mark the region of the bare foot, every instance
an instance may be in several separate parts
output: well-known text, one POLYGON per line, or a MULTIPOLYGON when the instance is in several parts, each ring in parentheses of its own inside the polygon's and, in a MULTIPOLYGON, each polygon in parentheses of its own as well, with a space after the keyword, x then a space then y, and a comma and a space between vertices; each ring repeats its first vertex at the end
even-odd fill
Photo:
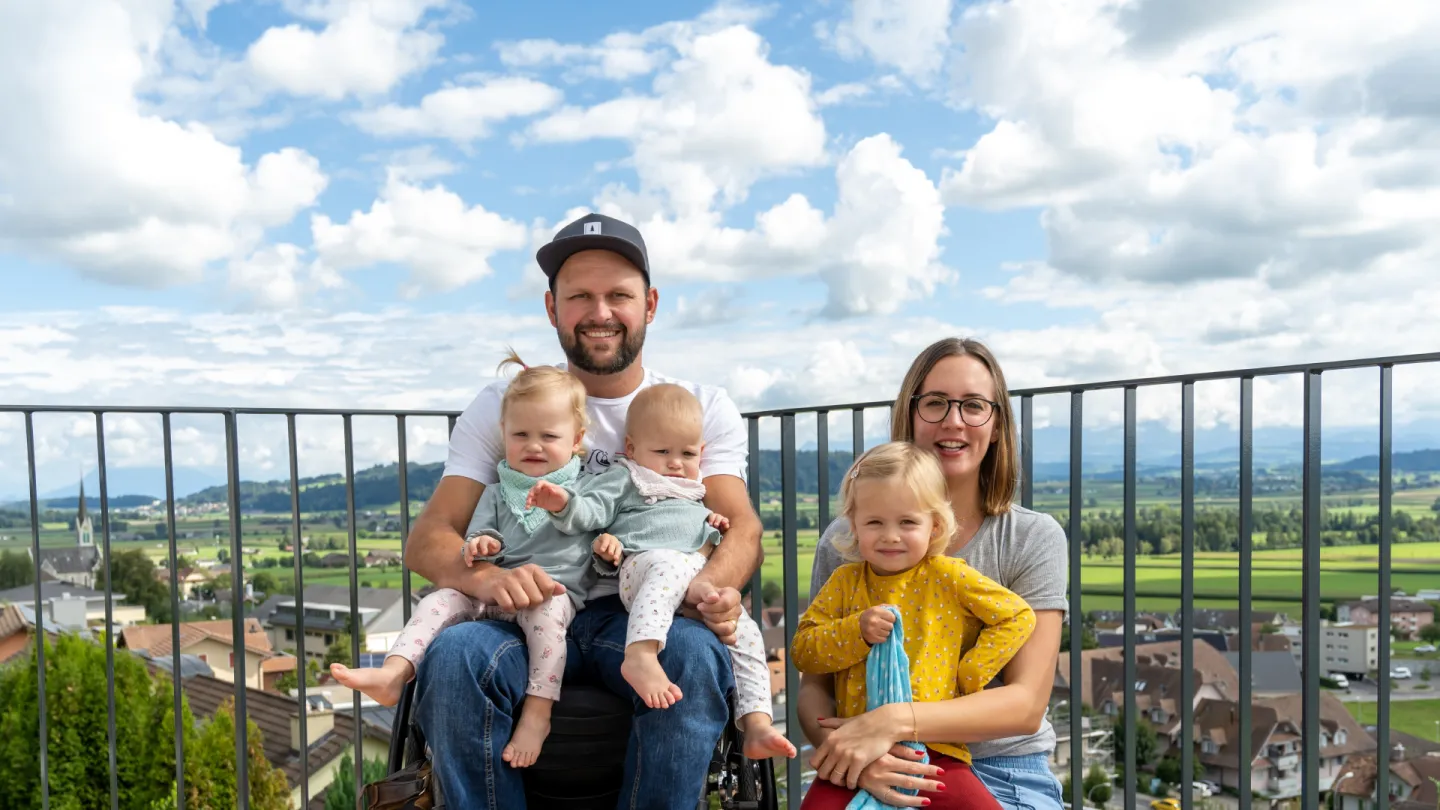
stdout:
POLYGON ((367 668, 351 669, 342 664, 336 663, 331 665, 330 674, 340 683, 349 688, 357 690, 385 706, 393 706, 398 703, 404 687, 413 675, 414 669, 410 662, 397 656, 387 657, 384 665, 380 668, 367 668))
POLYGON ((788 758, 796 757, 797 751, 791 742, 777 729, 773 726, 769 718, 762 714, 757 713, 743 718, 743 752, 746 758, 753 760, 759 760, 782 756, 788 758))
POLYGON ((647 706, 653 709, 668 709, 682 699, 683 695, 679 687, 669 680, 659 662, 656 642, 635 642, 627 647, 625 658, 621 666, 621 673, 647 706))
POLYGON ((527 695, 520 715, 509 741, 502 752, 502 759, 515 768, 529 767, 536 762, 543 744, 550 731, 550 704, 554 702, 527 695), (532 705, 543 700, 547 704, 542 711, 532 705))

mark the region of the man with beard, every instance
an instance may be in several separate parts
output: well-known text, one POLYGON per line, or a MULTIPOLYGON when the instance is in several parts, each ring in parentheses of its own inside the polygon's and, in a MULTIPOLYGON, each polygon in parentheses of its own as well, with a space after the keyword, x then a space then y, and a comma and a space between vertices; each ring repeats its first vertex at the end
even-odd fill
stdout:
MULTIPOLYGON (((653 321, 658 304, 643 238, 633 225, 592 213, 565 226, 535 256, 550 281, 544 304, 572 372, 587 387, 590 427, 585 437, 585 472, 602 472, 623 449, 626 410, 639 389, 661 382, 678 383, 693 392, 702 404, 705 442, 701 462, 706 507, 730 519, 730 528, 686 593, 687 614, 697 618, 675 620, 659 660, 684 697, 669 710, 648 710, 621 676, 628 618, 613 578, 604 578, 586 596, 586 606, 570 626, 564 684, 594 682, 633 700, 636 708, 623 777, 621 805, 628 808, 693 808, 702 788, 712 750, 728 718, 727 696, 734 683, 726 644, 734 644, 742 585, 759 565, 761 525, 750 504, 744 480, 748 450, 747 430, 738 410, 721 388, 674 380, 642 365, 645 327, 653 321)), ((528 660, 522 632, 514 623, 479 621, 455 625, 437 636, 417 671, 416 716, 432 752, 432 763, 449 806, 509 810, 526 806, 521 776, 501 756, 526 691, 528 660)), ((506 381, 487 386, 458 418, 451 439, 445 473, 410 535, 406 565, 440 587, 453 588, 512 612, 556 594, 558 587, 542 569, 528 565, 508 570, 480 562, 472 569, 461 563, 462 535, 485 487, 497 484, 497 462, 504 457, 499 406, 506 381)))

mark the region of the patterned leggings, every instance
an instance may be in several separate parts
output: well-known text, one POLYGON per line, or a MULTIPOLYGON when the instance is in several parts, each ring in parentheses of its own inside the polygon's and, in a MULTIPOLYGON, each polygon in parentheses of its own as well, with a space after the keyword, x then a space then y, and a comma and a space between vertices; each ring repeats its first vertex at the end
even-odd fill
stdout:
MULTIPOLYGON (((627 631, 627 646, 640 641, 655 640, 663 650, 674 615, 680 607, 691 582, 708 560, 703 554, 668 550, 650 550, 631 554, 624 559, 619 570, 619 592, 622 602, 630 613, 627 631)), ((770 671, 766 661, 760 628, 742 608, 737 627, 737 643, 729 649, 737 687, 736 719, 757 711, 771 717, 770 671)))
POLYGON ((488 606, 456 590, 439 589, 423 599, 387 656, 397 656, 408 660, 417 670, 427 647, 442 630, 454 624, 477 619, 493 619, 518 623, 526 638, 530 662, 530 674, 526 694, 558 701, 567 656, 566 631, 577 613, 569 596, 552 597, 536 607, 508 613, 493 605, 488 606))

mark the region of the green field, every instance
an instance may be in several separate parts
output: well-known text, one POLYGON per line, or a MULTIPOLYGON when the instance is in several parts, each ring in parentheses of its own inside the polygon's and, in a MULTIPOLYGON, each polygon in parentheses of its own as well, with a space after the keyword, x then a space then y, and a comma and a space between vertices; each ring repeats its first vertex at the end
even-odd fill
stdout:
MULTIPOLYGON (((1377 591, 1378 546, 1337 546, 1322 548, 1321 593, 1326 603, 1353 599, 1377 591)), ((1252 559, 1252 604, 1259 609, 1298 610, 1301 593, 1301 548, 1255 550, 1252 559)), ((1179 605, 1182 576, 1179 554, 1138 556, 1136 572, 1137 607, 1142 610, 1175 610, 1179 605)), ((1239 592, 1238 555, 1232 552, 1197 552, 1193 576, 1197 607, 1234 607, 1239 592)), ((246 515, 242 522, 242 545, 255 550, 243 563, 248 572, 258 571, 261 561, 276 560, 280 567, 262 569, 287 580, 292 567, 291 553, 278 551, 278 539, 289 534, 289 515, 246 515)), ((1123 606, 1123 558, 1096 555, 1083 558, 1080 610, 1115 609, 1123 606)), ((1440 583, 1440 542, 1392 544, 1392 585, 1410 592, 1440 583)), ((224 514, 188 516, 178 521, 179 553, 198 560, 216 560, 220 551, 229 551, 228 520, 224 514)), ((302 533, 310 538, 310 548, 322 557, 348 548, 348 531, 335 525, 332 515, 302 515, 302 533)), ((356 546, 360 557, 371 550, 401 550, 399 531, 371 531, 375 520, 396 519, 396 510, 360 515, 356 546)), ((797 532, 795 573, 801 602, 808 597, 812 558, 819 532, 808 528, 797 532)), ((780 531, 766 530, 763 540, 765 552, 762 580, 784 586, 784 556, 780 531)), ((402 574, 398 569, 362 568, 357 575, 362 586, 399 588, 402 574)), ((304 567, 304 581, 311 584, 349 584, 348 568, 304 567)), ((112 541, 115 552, 139 548, 159 564, 169 556, 163 541, 112 541)), ((41 546, 73 545, 74 537, 62 521, 42 524, 41 546)), ((117 515, 111 533, 117 537, 136 531, 152 532, 157 522, 153 517, 123 519, 117 515)), ((1438 490, 1432 489, 1396 493, 1396 506, 1422 507, 1428 512, 1438 490)), ((0 529, 0 550, 21 551, 31 543, 28 529, 0 529)), ((813 515, 819 505, 811 498, 800 504, 800 511, 813 515)), ((1106 500, 1085 511, 1115 507, 1106 500)), ((419 589, 426 581, 412 574, 412 585, 419 589)), ((412 511, 418 512, 422 504, 412 503, 412 511)), ((1095 484, 1097 491, 1113 485, 1095 484)), ((774 586, 765 588, 774 597, 774 586)), ((771 508, 767 497, 763 509, 771 508)))
MULTIPOLYGON (((1400 731, 1428 740, 1440 742, 1440 698, 1398 702, 1391 702, 1390 721, 1392 730, 1400 731)), ((1377 704, 1373 702, 1347 702, 1346 705, 1354 718, 1363 725, 1374 725, 1377 721, 1377 704)))

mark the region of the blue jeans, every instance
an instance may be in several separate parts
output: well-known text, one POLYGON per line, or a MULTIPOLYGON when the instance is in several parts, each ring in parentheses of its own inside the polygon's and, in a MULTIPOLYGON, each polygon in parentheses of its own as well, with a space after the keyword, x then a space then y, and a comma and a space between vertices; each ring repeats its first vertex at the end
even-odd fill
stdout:
POLYGON ((1062 785, 1049 770, 1047 754, 1042 753, 1017 756, 1000 756, 976 759, 972 763, 972 770, 994 797, 1004 810, 1063 810, 1062 785))
MULTIPOLYGON (((593 683, 632 699, 635 709, 626 757, 619 808, 634 810, 693 810, 701 794, 712 752, 729 718, 728 696, 735 686, 728 651, 702 622, 676 617, 659 658, 667 676, 683 690, 683 701, 668 710, 648 710, 621 676, 628 616, 617 595, 591 601, 569 628, 564 683, 593 683)), ((512 623, 484 620, 453 625, 436 636, 416 673, 415 716, 425 736, 447 807, 487 810, 520 810, 526 807, 521 772, 500 759, 525 697, 529 656, 520 628, 512 623)))

